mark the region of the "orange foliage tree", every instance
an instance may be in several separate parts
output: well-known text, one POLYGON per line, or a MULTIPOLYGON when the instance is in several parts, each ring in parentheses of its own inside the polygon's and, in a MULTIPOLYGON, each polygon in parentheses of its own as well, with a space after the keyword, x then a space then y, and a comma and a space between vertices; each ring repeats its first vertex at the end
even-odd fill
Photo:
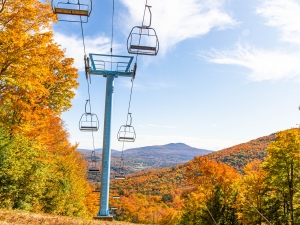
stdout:
POLYGON ((0 125, 2 129, 0 140, 0 177, 1 183, 0 191, 1 207, 24 209, 34 211, 40 211, 65 215, 85 216, 89 214, 90 207, 86 200, 91 191, 85 179, 86 171, 86 165, 79 153, 75 152, 77 146, 72 146, 68 140, 68 134, 61 119, 59 118, 60 114, 71 107, 71 100, 75 95, 74 90, 78 85, 76 80, 78 76, 77 69, 73 67, 73 59, 65 57, 64 53, 54 41, 51 24, 57 21, 48 2, 44 4, 37 0, 15 0, 6 2, 5 7, 0 15, 0 125))
POLYGON ((196 157, 190 162, 186 169, 187 180, 195 185, 195 190, 187 196, 186 202, 182 214, 180 224, 215 224, 213 223, 222 224, 238 224, 237 220, 235 206, 237 191, 237 184, 241 177, 238 172, 231 167, 222 163, 213 161, 206 156, 202 156, 196 157), (190 210, 187 206, 196 201, 198 206, 190 210))

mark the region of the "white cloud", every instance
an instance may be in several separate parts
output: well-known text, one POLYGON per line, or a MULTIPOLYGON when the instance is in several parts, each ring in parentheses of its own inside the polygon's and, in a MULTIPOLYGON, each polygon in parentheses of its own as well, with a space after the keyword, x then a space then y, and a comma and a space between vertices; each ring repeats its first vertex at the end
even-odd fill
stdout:
MULTIPOLYGON (((300 74, 300 69, 298 59, 300 57, 299 48, 289 48, 283 49, 267 50, 246 44, 242 45, 238 43, 233 49, 227 50, 219 50, 213 49, 209 52, 204 52, 200 53, 200 56, 213 63, 219 64, 236 65, 244 67, 250 70, 249 78, 254 81, 271 80, 276 80, 294 77, 300 74)), ((262 0, 262 4, 257 8, 256 13, 267 19, 266 25, 274 27, 280 30, 281 34, 280 40, 298 45, 300 44, 300 4, 293 0, 262 0)))
POLYGON ((249 77, 252 81, 273 80, 278 80, 284 78, 290 78, 299 75, 300 73, 299 61, 300 53, 296 52, 289 52, 281 50, 269 51, 261 49, 245 44, 246 45, 237 44, 235 48, 230 50, 225 50, 221 51, 219 50, 213 49, 209 52, 203 52, 199 55, 207 60, 207 61, 218 64, 236 65, 240 66, 245 67, 251 70, 249 77))
POLYGON ((266 25, 278 28, 282 33, 281 40, 284 41, 293 43, 300 44, 300 25, 299 27, 300 19, 300 8, 299 1, 297 2, 293 0, 265 0, 262 5, 257 8, 256 12, 261 15, 267 19, 266 25))
MULTIPOLYGON (((173 46, 186 39, 204 35, 211 31, 212 28, 225 29, 233 27, 237 25, 237 22, 225 11, 224 6, 226 0, 174 0, 171 2, 168 0, 151 0, 152 9, 151 7, 152 17, 152 26, 156 31, 160 44, 160 51, 164 53, 173 46)), ((122 20, 129 30, 134 26, 140 26, 142 22, 144 7, 144 1, 121 0, 127 9, 128 7, 129 15, 124 15, 122 20)), ((146 20, 147 22, 150 14, 146 14, 146 20)), ((144 23, 148 25, 148 22, 144 23)))
POLYGON ((157 127, 159 125, 150 124, 146 124, 149 126, 153 127, 157 127))
MULTIPOLYGON (((71 36, 63 34, 64 33, 55 32, 54 30, 54 40, 59 44, 60 44, 63 49, 66 49, 66 56, 69 57, 74 58, 75 62, 74 64, 76 68, 77 68, 81 71, 84 71, 84 51, 83 44, 81 36, 71 35, 71 36)), ((86 36, 85 38, 86 54, 93 53, 97 53, 108 54, 110 50, 110 40, 109 38, 102 35, 98 35, 100 36, 94 37, 86 36)), ((116 49, 119 45, 115 45, 116 49)))
POLYGON ((174 129, 178 128, 175 126, 164 126, 164 128, 174 129))

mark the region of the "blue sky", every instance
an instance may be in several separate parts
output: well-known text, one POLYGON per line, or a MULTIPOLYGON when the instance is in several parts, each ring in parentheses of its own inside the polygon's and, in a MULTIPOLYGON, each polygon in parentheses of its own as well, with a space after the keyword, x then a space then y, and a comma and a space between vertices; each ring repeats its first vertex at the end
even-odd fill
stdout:
MULTIPOLYGON (((135 143, 125 143, 125 149, 136 147, 182 142, 197 148, 217 150, 296 126, 300 121, 300 113, 298 109, 300 92, 300 65, 300 2, 295 0, 253 0, 249 1, 231 0, 175 0, 171 2, 167 0, 148 0, 148 5, 152 5, 152 26, 156 31, 160 44, 160 50, 157 56, 139 56, 137 74, 134 84, 131 109, 137 137, 135 143)), ((92 149, 92 134, 80 132, 78 128, 79 119, 84 112, 85 101, 88 97, 87 86, 83 69, 83 51, 80 23, 57 22, 53 27, 56 42, 66 49, 66 56, 75 58, 74 66, 78 68, 80 75, 78 81, 80 85, 72 102, 73 107, 61 116, 66 122, 72 143, 79 142, 79 148, 92 149)), ((112 0, 94 1, 92 14, 84 28, 87 53, 109 54, 111 35, 112 0)), ((145 1, 131 0, 115 0, 113 54, 127 55, 126 41, 132 27, 141 25, 144 9, 145 1)), ((117 133, 120 126, 126 123, 127 111, 131 84, 129 78, 118 77, 115 81, 111 148, 122 150, 122 143, 117 141, 117 133)), ((98 115, 100 122, 100 130, 95 134, 95 148, 102 148, 105 78, 93 75, 91 87, 92 112, 98 115)))

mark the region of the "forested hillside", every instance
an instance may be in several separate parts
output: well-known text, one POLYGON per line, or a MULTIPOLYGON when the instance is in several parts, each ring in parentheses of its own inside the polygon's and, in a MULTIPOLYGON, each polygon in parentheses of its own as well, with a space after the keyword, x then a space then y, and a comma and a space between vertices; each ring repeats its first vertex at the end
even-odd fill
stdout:
POLYGON ((264 159, 267 155, 266 149, 269 145, 271 142, 275 140, 275 134, 271 134, 271 135, 266 136, 255 139, 250 141, 246 143, 239 144, 216 152, 214 152, 209 155, 210 159, 227 164, 240 171, 244 168, 245 165, 251 162, 255 159, 259 159, 263 161, 264 159))
POLYGON ((207 155, 196 157, 190 162, 169 168, 141 172, 127 177, 126 181, 113 181, 111 195, 115 196, 120 195, 120 199, 111 199, 111 204, 116 207, 116 219, 149 224, 168 224, 172 225, 181 224, 185 225, 194 224, 247 224, 251 225, 262 224, 299 224, 300 211, 297 207, 298 201, 295 197, 300 194, 300 190, 298 185, 300 169, 299 159, 300 145, 300 129, 291 129, 260 138, 207 155), (223 164, 223 160, 229 164, 223 164), (235 169, 230 165, 236 165, 235 169))
POLYGON ((73 67, 73 59, 65 57, 64 51, 54 42, 51 23, 57 22, 48 2, 44 4, 37 0, 15 1, 7 1, 0 15, 0 207, 10 209, 20 209, 37 212, 44 212, 64 215, 89 216, 91 211, 90 207, 86 201, 91 192, 90 187, 85 178, 86 172, 86 166, 79 153, 75 152, 77 146, 72 146, 68 140, 68 135, 59 116, 71 107, 71 100, 75 95, 74 90, 78 85, 76 80, 78 76, 77 69, 73 67))

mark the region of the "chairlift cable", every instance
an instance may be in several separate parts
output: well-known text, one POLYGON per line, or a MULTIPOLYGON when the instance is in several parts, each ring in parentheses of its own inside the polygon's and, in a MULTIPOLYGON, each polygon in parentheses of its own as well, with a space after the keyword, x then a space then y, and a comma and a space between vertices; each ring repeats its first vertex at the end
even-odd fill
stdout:
POLYGON ((207 204, 206 206, 207 210, 213 221, 214 221, 215 225, 217 225, 217 223, 210 211, 208 207, 207 208, 207 204))
POLYGON ((111 34, 111 46, 110 50, 111 58, 111 72, 113 69, 113 65, 112 67, 113 62, 112 61, 113 45, 114 28, 114 11, 115 5, 114 0, 113 0, 112 11, 112 19, 111 34))
MULTIPOLYGON (((84 32, 83 28, 82 19, 80 15, 80 19, 81 29, 82 39, 84 51, 84 55, 86 56, 86 48, 85 43, 84 32)), ((88 79, 85 81, 87 81, 87 85, 88 97, 88 101, 89 105, 90 113, 92 112, 91 101, 90 88, 88 79)), ((95 151, 94 134, 93 134, 94 132, 92 131, 92 137, 93 151, 95 151)), ((93 155, 93 152, 92 153, 93 155)))
POLYGON ((80 20, 81 28, 82 38, 84 50, 84 54, 86 55, 86 52, 85 41, 83 28, 82 19, 80 15, 80 20))
POLYGON ((114 31, 114 9, 115 7, 114 0, 113 0, 112 13, 112 25, 111 29, 112 27, 111 32, 111 46, 110 51, 112 56, 113 47, 113 43, 114 31))
MULTIPOLYGON (((147 0, 146 0, 144 12, 143 17, 142 24, 142 28, 144 24, 146 10, 147 6, 147 0)), ((136 58, 135 64, 137 64, 137 62, 139 54, 138 55, 137 53, 136 58)), ((140 34, 138 46, 140 46, 141 36, 140 34)))
MULTIPOLYGON (((129 100, 127 114, 126 125, 128 125, 128 121, 130 112, 131 103, 133 90, 134 80, 134 75, 133 78, 131 80, 131 87, 129 100)), ((124 160, 123 156, 124 154, 124 150, 125 142, 123 141, 122 147, 122 151, 120 159, 120 171, 124 166, 124 160)), ((143 15, 142 26, 143 26, 145 18, 146 8, 147 4, 147 0, 146 0, 145 5, 144 13, 143 15)), ((138 58, 139 55, 137 53, 135 61, 134 72, 135 72, 137 64, 138 58)), ((140 46, 141 39, 141 35, 140 34, 138 46, 140 46)), ((112 40, 113 38, 113 30, 112 32, 112 40)), ((111 50, 112 52, 112 47, 111 50)), ((114 11, 113 12, 114 14, 114 11)))
MULTIPOLYGON (((127 126, 128 121, 128 117, 130 110, 132 97, 133 87, 134 79, 135 78, 131 79, 131 84, 132 82, 131 88, 129 102, 128 106, 128 110, 126 124, 127 126)), ((144 12, 143 16, 142 25, 143 27, 144 22, 146 9, 147 1, 148 0, 146 0, 144 12)), ((135 66, 137 65, 138 56, 140 55, 136 55, 135 66)), ((139 42, 138 46, 140 46, 141 36, 139 38, 139 42)))
POLYGON ((255 207, 253 203, 249 201, 246 197, 239 193, 238 194, 245 200, 246 200, 247 203, 251 205, 260 216, 270 225, 272 225, 272 224, 259 210, 255 207))
MULTIPOLYGON (((129 100, 128 111, 127 117, 126 124, 128 123, 128 115, 130 111, 132 97, 132 93, 133 89, 134 78, 132 79, 131 80, 131 84, 132 82, 130 96, 129 100)), ((143 27, 145 16, 146 8, 147 4, 147 0, 146 0, 144 12, 143 16, 142 25, 143 27)), ((137 53, 135 63, 135 67, 136 67, 138 59, 138 55, 139 56, 137 53)), ((138 46, 140 46, 141 36, 140 34, 138 46)))
MULTIPOLYGON (((112 70, 112 64, 113 64, 112 60, 113 46, 114 30, 114 17, 115 5, 115 1, 113 0, 112 11, 112 20, 111 35, 111 46, 110 50, 111 58, 111 72, 112 70)), ((120 173, 122 168, 123 168, 124 164, 123 153, 124 145, 124 141, 123 143, 122 152, 120 160, 119 174, 120 173)))

